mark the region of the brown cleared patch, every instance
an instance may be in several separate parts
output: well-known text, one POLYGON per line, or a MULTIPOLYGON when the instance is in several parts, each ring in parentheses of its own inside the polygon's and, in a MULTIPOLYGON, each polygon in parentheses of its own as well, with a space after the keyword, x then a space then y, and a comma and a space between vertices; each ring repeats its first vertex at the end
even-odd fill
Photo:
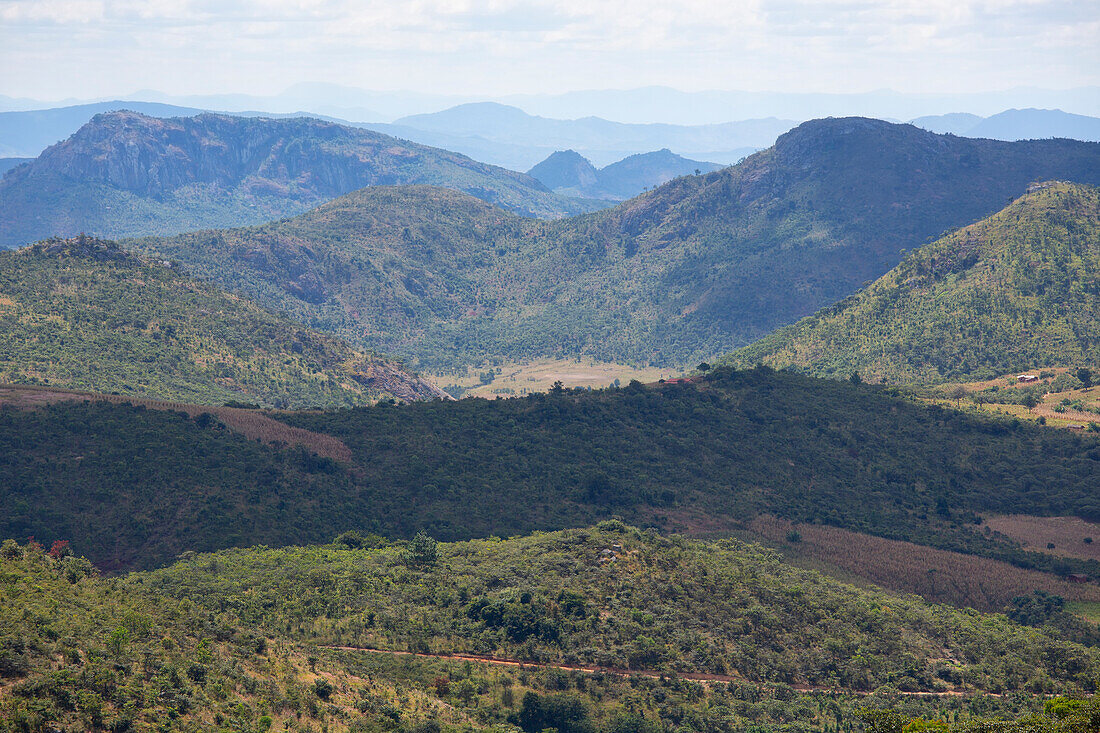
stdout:
POLYGON ((986 516, 984 525, 1021 543, 1027 549, 1058 556, 1086 559, 1100 560, 1100 525, 1074 517, 1041 517, 1026 515, 986 516), (1086 538, 1095 539, 1092 543, 1085 542, 1086 538), (1053 544, 1055 548, 1048 548, 1048 544, 1053 544))
POLYGON ((291 426, 271 417, 263 411, 165 401, 118 395, 109 395, 71 390, 23 385, 0 385, 0 405, 6 404, 28 409, 63 401, 102 401, 118 404, 142 405, 150 409, 186 412, 191 418, 203 413, 212 414, 229 428, 248 438, 277 446, 300 446, 319 455, 350 463, 352 456, 350 449, 340 440, 332 436, 291 426))
POLYGON ((645 518, 661 526, 664 531, 669 532, 681 533, 692 537, 704 538, 715 535, 726 535, 748 529, 748 524, 726 515, 717 515, 689 508, 679 508, 667 510, 654 511, 645 518))
POLYGON ((828 564, 890 590, 921 595, 928 600, 986 611, 1002 610, 1015 597, 1040 589, 1074 601, 1100 602, 1100 587, 1092 583, 1074 584, 1047 573, 1019 568, 996 560, 931 548, 907 542, 886 539, 826 526, 798 525, 774 517, 760 516, 748 525, 752 531, 770 541, 783 544, 784 551, 796 557, 808 557, 828 564), (802 538, 797 542, 787 542, 787 535, 793 528, 802 538))

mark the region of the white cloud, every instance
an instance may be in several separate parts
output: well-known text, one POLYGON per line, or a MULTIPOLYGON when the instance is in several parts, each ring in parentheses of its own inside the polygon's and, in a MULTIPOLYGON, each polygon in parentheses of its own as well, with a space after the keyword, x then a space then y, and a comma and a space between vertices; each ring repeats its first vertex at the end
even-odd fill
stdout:
POLYGON ((8 71, 0 92, 33 96, 115 94, 143 86, 175 92, 230 91, 272 92, 296 81, 327 80, 378 88, 413 87, 439 92, 497 93, 666 84, 683 88, 775 88, 836 91, 889 87, 947 91, 1024 85, 1069 86, 1100 83, 1100 13, 1095 0, 778 0, 772 1, 654 0, 0 0, 0 66, 8 71))

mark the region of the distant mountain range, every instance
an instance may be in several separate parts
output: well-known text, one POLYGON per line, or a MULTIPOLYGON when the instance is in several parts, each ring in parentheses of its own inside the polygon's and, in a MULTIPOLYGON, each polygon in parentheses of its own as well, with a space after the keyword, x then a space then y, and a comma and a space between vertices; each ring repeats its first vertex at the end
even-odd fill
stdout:
MULTIPOLYGON (((554 120, 530 116, 515 108, 489 103, 454 108, 440 113, 407 118, 394 124, 351 122, 339 117, 322 117, 308 112, 272 113, 243 110, 233 116, 260 117, 316 117, 352 127, 360 127, 407 140, 464 154, 474 159, 518 171, 525 170, 557 150, 569 147, 584 151, 604 166, 630 155, 667 147, 685 151, 701 151, 698 156, 729 164, 772 143, 777 135, 796 124, 790 121, 757 120, 698 127, 663 125, 626 125, 593 118, 582 120, 554 120)), ((192 116, 205 112, 218 112, 222 107, 204 109, 145 102, 115 100, 90 104, 37 110, 0 112, 0 156, 35 157, 48 147, 71 136, 97 114, 127 110, 158 118, 192 116)))
POLYGON ((791 367, 820 376, 845 378, 854 371, 875 381, 936 383, 955 378, 988 378, 1010 371, 1053 365, 1067 366, 1100 363, 1100 190, 1092 186, 1052 182, 1027 194, 996 214, 916 250, 875 283, 846 299, 732 354, 722 362, 742 366, 763 363, 778 367, 791 367))
MULTIPOLYGON (((229 112, 263 110, 272 113, 290 113, 300 110, 349 120, 385 122, 468 103, 490 101, 519 107, 531 114, 560 119, 575 119, 593 116, 624 122, 642 123, 657 122, 680 125, 716 124, 738 119, 776 117, 799 120, 830 116, 862 116, 900 120, 961 110, 985 116, 1010 108, 1059 108, 1078 114, 1100 116, 1100 86, 1065 89, 1017 88, 989 92, 944 94, 910 93, 885 90, 846 94, 708 90, 691 92, 657 86, 628 89, 578 90, 555 95, 520 94, 489 98, 484 96, 367 90, 329 83, 298 83, 275 95, 222 94, 212 95, 172 95, 153 90, 141 90, 122 98, 229 112)), ((0 97, 0 110, 41 109, 78 104, 80 100, 58 102, 0 97)))
MULTIPOLYGON (((297 96, 302 105, 289 112, 266 112, 263 98, 254 99, 255 107, 243 107, 231 97, 202 97, 191 101, 208 103, 207 107, 167 105, 162 103, 118 100, 38 110, 0 112, 0 156, 35 157, 49 146, 70 136, 98 113, 127 109, 153 117, 177 117, 234 109, 235 116, 314 117, 354 127, 360 127, 421 144, 453 151, 486 163, 518 171, 526 170, 555 152, 572 149, 602 168, 628 156, 666 148, 689 158, 731 164, 760 149, 770 146, 778 136, 798 124, 794 119, 762 118, 703 125, 627 124, 589 116, 578 119, 555 119, 533 115, 516 107, 490 102, 464 104, 439 111, 403 117, 393 123, 362 121, 374 118, 357 116, 357 110, 310 106, 310 95, 297 96)), ((1008 140, 1062 137, 1092 141, 1100 140, 1100 119, 1066 113, 1059 110, 1013 109, 987 118, 965 112, 915 118, 913 124, 933 132, 1008 140)))
POLYGON ((132 112, 98 114, 68 139, 49 148, 34 161, 9 171, 0 182, 0 246, 15 246, 50 236, 66 236, 82 232, 112 237, 175 233, 194 229, 255 223, 300 213, 320 203, 364 186, 423 183, 458 189, 527 216, 555 217, 599 208, 602 204, 568 199, 554 194, 530 176, 481 163, 451 152, 405 142, 374 132, 310 118, 247 118, 208 114, 191 117, 159 119, 132 112))
POLYGON ((952 114, 917 118, 912 121, 914 125, 933 132, 946 133, 975 138, 984 138, 1010 141, 1033 139, 1062 138, 1096 142, 1100 140, 1100 118, 1067 113, 1056 109, 1013 109, 985 118, 968 114, 952 114))
POLYGON ((84 236, 68 240, 50 240, 19 250, 0 253, 0 382, 26 383, 209 404, 237 401, 287 408, 368 404, 389 397, 407 400, 431 399, 443 396, 435 387, 403 371, 395 362, 348 347, 345 343, 280 317, 244 299, 187 276, 166 261, 141 259, 111 243, 84 236))
POLYGON ((460 105, 440 112, 404 117, 389 125, 368 125, 373 129, 397 136, 454 150, 516 170, 526 170, 552 152, 569 149, 579 152, 598 166, 605 166, 630 155, 668 148, 683 156, 729 164, 773 143, 776 137, 798 124, 794 120, 770 118, 691 126, 663 124, 627 124, 594 117, 575 119, 554 119, 528 114, 519 108, 490 102, 460 105))
POLYGON ((690 160, 674 154, 666 148, 655 152, 634 155, 598 170, 588 160, 573 150, 556 152, 527 172, 555 192, 563 195, 621 201, 636 195, 649 188, 659 186, 679 176, 713 172, 724 166, 712 163, 690 160))
POLYGON ((781 136, 775 145, 728 169, 682 177, 613 208, 586 216, 554 221, 525 220, 461 194, 427 187, 365 188, 291 220, 251 228, 198 233, 143 241, 134 246, 182 261, 196 273, 357 344, 405 356, 422 366, 449 368, 500 357, 516 359, 587 355, 607 361, 686 365, 724 353, 846 297, 899 263, 907 250, 996 212, 1035 180, 1060 179, 1100 185, 1100 144, 1060 140, 1013 143, 935 135, 911 126, 852 117, 808 122, 781 136))
POLYGON ((1100 87, 1093 86, 1064 89, 1017 88, 990 92, 943 94, 907 93, 887 89, 856 93, 800 93, 712 90, 688 92, 667 87, 654 86, 632 89, 581 90, 555 95, 512 95, 495 101, 520 107, 531 114, 566 119, 594 116, 626 122, 659 122, 687 125, 713 124, 735 119, 775 117, 798 120, 827 117, 862 116, 883 119, 906 120, 921 116, 962 110, 981 115, 990 115, 1006 109, 1032 107, 1065 109, 1078 114, 1100 116, 1100 87))

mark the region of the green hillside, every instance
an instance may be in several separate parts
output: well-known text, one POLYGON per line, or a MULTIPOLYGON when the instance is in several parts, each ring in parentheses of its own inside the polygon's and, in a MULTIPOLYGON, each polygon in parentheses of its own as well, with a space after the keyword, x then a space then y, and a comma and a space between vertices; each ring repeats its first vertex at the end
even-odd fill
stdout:
POLYGON ((785 565, 772 553, 733 541, 705 543, 668 539, 609 521, 596 528, 519 538, 439 545, 428 539, 396 547, 348 535, 327 546, 241 550, 191 557, 161 571, 106 581, 63 547, 3 542, 0 564, 0 731, 95 730, 128 731, 289 731, 457 733, 463 731, 594 733, 672 733, 680 730, 897 731, 917 717, 910 730, 972 731, 987 718, 1023 718, 1018 732, 1085 733, 1096 707, 1079 699, 1094 688, 1100 660, 1096 650, 1058 640, 1048 630, 1020 627, 1003 616, 958 611, 844 585, 785 565), (533 664, 525 667, 429 656, 455 652, 504 654, 533 664), (334 644, 420 652, 420 657, 333 649, 334 644))
POLYGON ((236 724, 236 730, 259 730, 260 706, 270 717, 271 703, 293 700, 307 720, 320 718, 306 660, 270 644, 259 633, 210 614, 191 613, 192 607, 165 597, 100 579, 88 561, 66 554, 58 547, 52 557, 39 546, 20 546, 7 539, 0 553, 0 731, 14 733, 60 731, 228 730, 236 724))
POLYGON ((16 251, 0 253, 0 382, 27 383, 211 404, 233 401, 284 407, 365 405, 383 398, 417 399, 438 397, 438 392, 391 361, 352 348, 337 339, 310 330, 243 299, 185 275, 165 261, 143 260, 123 251, 114 243, 81 236, 70 240, 50 240, 16 251))
POLYGON ((631 364, 692 365, 745 344, 843 298, 896 265, 907 250, 996 212, 1036 179, 1053 178, 1100 184, 1100 144, 1053 140, 1012 143, 939 136, 909 126, 856 118, 809 121, 779 138, 775 146, 729 168, 699 176, 685 176, 609 210, 558 221, 524 220, 455 193, 421 188, 366 189, 293 219, 246 229, 193 233, 136 245, 181 260, 196 273, 360 345, 402 355, 419 367, 440 371, 500 358, 512 361, 583 356, 631 364))
POLYGON ((1021 197, 999 213, 916 250, 898 266, 859 293, 733 353, 722 361, 738 366, 763 362, 778 367, 792 367, 820 376, 845 377, 854 371, 874 380, 933 383, 958 378, 980 379, 1043 365, 1100 365, 1100 190, 1090 186, 1055 183, 1021 197))
POLYGON ((529 176, 479 162, 452 152, 400 140, 384 134, 310 118, 235 117, 211 114, 161 119, 126 111, 98 114, 67 139, 45 150, 39 157, 0 180, 0 247, 13 247, 52 236, 71 236, 84 231, 111 238, 173 233, 203 228, 248 225, 297 214, 342 194, 369 185, 428 184, 460 190, 523 215, 554 217, 594 210, 605 204, 560 197, 529 176))
POLYGON ((506 540, 491 539, 431 547, 417 554, 418 544, 373 550, 332 547, 244 550, 197 557, 141 577, 146 587, 210 609, 227 610, 257 629, 296 629, 290 635, 321 644, 494 656, 573 665, 729 675, 753 682, 775 682, 871 691, 887 683, 902 691, 964 689, 994 691, 1025 688, 1033 675, 1090 688, 1090 674, 1100 670, 1100 654, 1067 644, 1058 644, 1006 622, 994 623, 953 610, 932 610, 920 602, 864 592, 785 565, 776 554, 735 541, 711 543, 670 540, 610 520, 596 527, 506 540))
POLYGON ((996 557, 1047 570, 1097 574, 1096 562, 1049 557, 972 531, 979 513, 1031 513, 1100 518, 1096 479, 1100 445, 1093 436, 971 416, 907 401, 882 389, 764 370, 717 373, 703 382, 591 392, 563 392, 512 400, 411 403, 322 413, 275 414, 283 421, 343 440, 352 457, 342 462, 254 442, 227 430, 214 420, 111 404, 58 404, 33 410, 0 408, 0 503, 9 508, 0 518, 0 536, 72 540, 75 550, 112 569, 159 566, 182 552, 257 544, 315 543, 350 528, 405 538, 424 528, 443 540, 583 526, 617 514, 639 525, 736 524, 766 513, 996 557))

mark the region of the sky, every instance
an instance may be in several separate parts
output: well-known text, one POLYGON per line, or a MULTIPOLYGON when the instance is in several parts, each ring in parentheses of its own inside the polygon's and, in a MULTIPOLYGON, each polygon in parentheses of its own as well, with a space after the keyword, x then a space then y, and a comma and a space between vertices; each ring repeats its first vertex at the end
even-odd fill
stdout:
POLYGON ((245 93, 269 96, 299 82, 327 82, 369 89, 464 95, 551 94, 574 90, 664 85, 687 91, 708 89, 798 92, 860 92, 886 88, 913 93, 977 92, 1027 86, 1063 89, 1100 83, 1100 0, 775 0, 483 0, 0 0, 0 94, 41 99, 110 97, 150 88, 173 94, 245 93))

